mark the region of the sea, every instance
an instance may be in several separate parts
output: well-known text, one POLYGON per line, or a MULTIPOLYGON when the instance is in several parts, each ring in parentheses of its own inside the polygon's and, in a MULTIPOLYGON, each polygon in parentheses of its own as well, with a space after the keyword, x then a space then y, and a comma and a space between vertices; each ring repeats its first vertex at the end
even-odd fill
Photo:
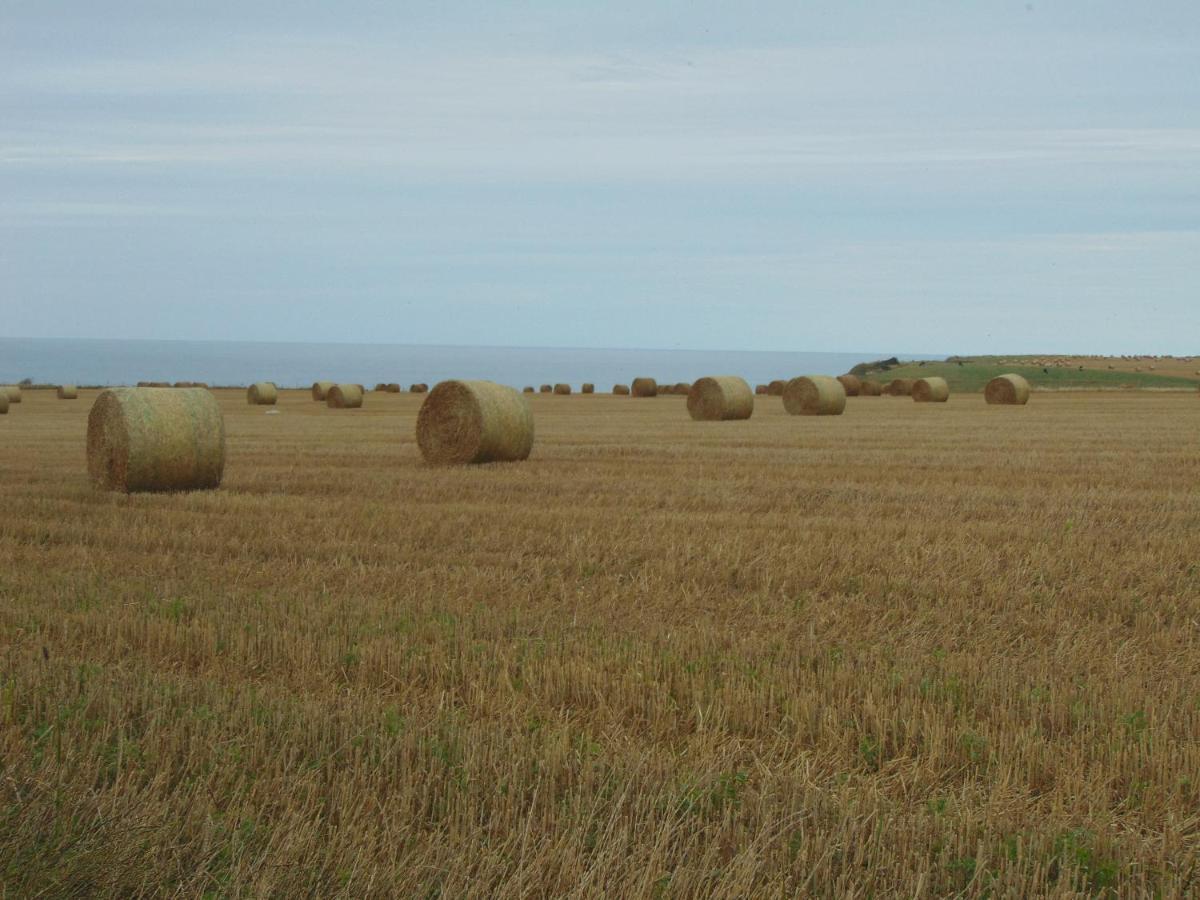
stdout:
POLYGON ((484 379, 517 387, 564 382, 576 387, 590 381, 601 391, 646 375, 665 383, 690 382, 706 375, 737 374, 756 384, 803 374, 841 374, 860 362, 896 355, 911 359, 937 358, 928 354, 896 354, 893 350, 846 353, 710 350, 452 346, 380 344, 19 338, 0 337, 0 383, 17 383, 27 379, 36 384, 127 385, 143 381, 195 381, 217 386, 242 386, 258 381, 273 381, 281 387, 307 387, 319 379, 372 385, 382 382, 434 384, 449 378, 484 379))

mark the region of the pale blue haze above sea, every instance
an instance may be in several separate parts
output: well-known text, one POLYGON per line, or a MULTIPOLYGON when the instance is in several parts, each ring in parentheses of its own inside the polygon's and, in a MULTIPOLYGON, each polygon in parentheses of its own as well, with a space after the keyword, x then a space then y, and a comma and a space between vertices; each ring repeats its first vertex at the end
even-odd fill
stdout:
MULTIPOLYGON (((286 387, 304 387, 319 379, 370 384, 381 382, 434 383, 451 378, 484 379, 517 386, 564 382, 576 387, 591 381, 603 392, 642 375, 665 382, 689 382, 706 375, 738 374, 754 384, 804 374, 841 374, 858 362, 894 355, 894 350, 849 353, 431 346, 424 345, 0 338, 0 383, 14 383, 25 379, 45 384, 117 385, 148 381, 199 381, 215 385, 244 385, 265 379, 286 387)), ((935 358, 930 354, 898 354, 908 358, 935 358)))

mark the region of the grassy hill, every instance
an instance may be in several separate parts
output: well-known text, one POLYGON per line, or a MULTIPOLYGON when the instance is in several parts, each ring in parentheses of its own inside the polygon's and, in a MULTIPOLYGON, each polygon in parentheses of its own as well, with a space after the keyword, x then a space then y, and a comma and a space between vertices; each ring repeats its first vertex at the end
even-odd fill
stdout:
POLYGON ((884 383, 896 378, 915 378, 937 376, 945 378, 954 392, 981 392, 990 379, 1000 374, 1015 373, 1025 377, 1035 389, 1161 389, 1196 390, 1197 380, 1191 378, 1143 372, 1111 371, 1106 369, 1022 366, 983 362, 927 362, 922 363, 907 363, 884 372, 872 372, 867 375, 884 383))

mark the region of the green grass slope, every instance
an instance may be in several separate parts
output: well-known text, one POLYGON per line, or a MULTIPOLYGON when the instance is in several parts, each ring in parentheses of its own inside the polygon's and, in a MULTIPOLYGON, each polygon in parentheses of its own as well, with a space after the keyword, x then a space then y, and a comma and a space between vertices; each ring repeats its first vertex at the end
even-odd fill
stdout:
POLYGON ((981 392, 990 379, 1001 374, 1013 373, 1023 375, 1034 389, 1164 389, 1196 390, 1196 380, 1150 373, 1138 373, 1091 369, 1020 366, 967 362, 962 364, 947 362, 927 362, 922 365, 917 363, 907 363, 884 372, 872 372, 865 376, 885 383, 895 378, 915 378, 938 376, 946 379, 952 392, 981 392))

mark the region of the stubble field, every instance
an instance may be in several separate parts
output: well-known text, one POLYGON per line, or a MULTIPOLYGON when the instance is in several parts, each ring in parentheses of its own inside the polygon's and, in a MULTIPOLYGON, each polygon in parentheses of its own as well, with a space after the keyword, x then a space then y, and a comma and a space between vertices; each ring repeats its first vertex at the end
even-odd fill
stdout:
POLYGON ((370 394, 362 411, 333 411, 289 390, 272 416, 223 390, 229 453, 221 491, 178 495, 112 496, 89 486, 82 452, 91 391, 72 403, 30 390, 0 423, 0 893, 10 896, 169 893, 220 896, 778 896, 1194 894, 1200 882, 1200 403, 1193 394, 1036 394, 1026 408, 987 407, 978 394, 928 406, 897 398, 851 398, 842 418, 789 418, 776 397, 761 397, 750 422, 692 423, 682 398, 534 397, 538 441, 528 463, 445 470, 423 466, 412 433, 420 396, 370 394))

